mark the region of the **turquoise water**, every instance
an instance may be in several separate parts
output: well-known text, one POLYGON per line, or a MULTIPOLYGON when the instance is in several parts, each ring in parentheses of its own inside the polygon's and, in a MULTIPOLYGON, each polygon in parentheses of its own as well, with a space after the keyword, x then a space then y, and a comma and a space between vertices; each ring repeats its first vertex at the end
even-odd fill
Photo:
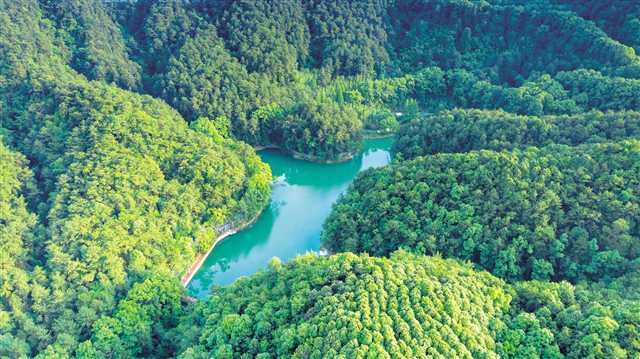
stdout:
POLYGON ((275 178, 270 205, 252 226, 229 237, 218 243, 188 286, 189 293, 196 297, 206 297, 212 284, 224 285, 231 283, 239 277, 249 275, 265 267, 271 258, 278 257, 285 261, 299 254, 319 250, 322 224, 331 211, 331 206, 359 172, 367 168, 382 166, 390 162, 391 138, 365 141, 363 152, 349 161, 337 164, 321 164, 298 160, 273 151, 266 150, 259 153, 264 162, 269 163, 275 178))

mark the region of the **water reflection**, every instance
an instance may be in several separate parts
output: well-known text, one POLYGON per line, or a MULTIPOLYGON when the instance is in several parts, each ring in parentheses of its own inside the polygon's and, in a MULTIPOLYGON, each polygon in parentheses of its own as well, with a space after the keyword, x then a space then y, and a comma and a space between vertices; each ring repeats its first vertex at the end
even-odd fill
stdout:
POLYGON ((319 164, 296 160, 272 151, 264 151, 259 154, 263 160, 271 166, 273 175, 279 179, 274 183, 271 202, 269 206, 253 226, 225 239, 217 245, 189 285, 189 290, 195 297, 202 297, 207 295, 212 284, 229 284, 242 275, 249 275, 265 267, 270 259, 276 256, 286 261, 296 255, 311 251, 317 251, 320 246, 320 232, 324 221, 330 212, 332 205, 340 194, 345 191, 358 172, 367 168, 385 165, 390 161, 390 153, 391 139, 366 140, 363 152, 352 160, 344 163, 334 164, 319 164))

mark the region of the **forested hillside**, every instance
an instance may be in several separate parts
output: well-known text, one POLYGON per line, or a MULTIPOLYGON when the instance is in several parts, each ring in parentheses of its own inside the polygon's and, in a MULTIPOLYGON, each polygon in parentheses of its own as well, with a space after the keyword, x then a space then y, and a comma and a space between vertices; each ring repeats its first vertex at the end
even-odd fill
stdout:
POLYGON ((609 299, 608 303, 584 288, 577 288, 567 283, 523 282, 510 286, 485 272, 478 272, 459 262, 432 257, 416 256, 403 252, 395 252, 390 259, 342 254, 329 257, 303 256, 286 265, 274 260, 267 270, 229 286, 214 289, 210 299, 201 305, 177 328, 181 335, 185 335, 189 344, 179 357, 183 358, 252 356, 260 358, 275 357, 343 358, 366 357, 401 358, 456 357, 461 358, 561 358, 565 352, 572 357, 622 357, 638 354, 637 346, 626 339, 635 338, 640 320, 636 305, 621 299, 609 299))
POLYGON ((511 112, 531 114, 552 113, 574 113, 589 109, 609 110, 636 109, 640 104, 629 98, 638 84, 633 79, 640 60, 633 49, 584 18, 558 4, 522 6, 482 2, 438 0, 402 0, 349 2, 296 0, 276 1, 190 1, 176 0, 103 3, 93 0, 55 2, 40 0, 45 16, 56 24, 56 37, 64 46, 68 64, 91 79, 98 79, 163 98, 190 122, 202 117, 230 119, 232 135, 253 145, 272 146, 319 161, 342 159, 355 153, 367 129, 384 133, 395 130, 393 111, 410 109, 415 99, 423 110, 459 107, 502 108, 511 112), (395 98, 370 98, 363 88, 344 88, 335 96, 334 78, 344 78, 361 83, 379 77, 387 91, 397 92, 395 98))
POLYGON ((502 319, 508 307, 510 298, 502 282, 486 273, 476 273, 470 268, 436 258, 416 257, 400 253, 389 260, 349 254, 342 254, 326 258, 309 255, 298 258, 288 265, 273 261, 267 271, 227 287, 214 290, 206 305, 199 307, 194 313, 193 320, 182 325, 192 330, 196 345, 186 349, 182 357, 213 356, 231 356, 245 354, 260 357, 271 356, 324 357, 365 357, 369 355, 388 357, 420 357, 457 354, 462 357, 496 357, 495 333, 504 326, 502 319), (473 332, 467 330, 473 327, 479 331, 473 332))
POLYGON ((398 56, 393 79, 351 80, 346 87, 359 90, 366 101, 403 109, 393 148, 396 159, 389 167, 364 171, 334 207, 322 233, 323 246, 331 252, 351 251, 386 257, 400 248, 422 255, 440 255, 465 260, 510 282, 515 290, 506 326, 518 332, 498 333, 496 338, 515 340, 502 347, 501 357, 634 357, 639 347, 623 338, 638 338, 637 318, 637 297, 640 241, 638 204, 640 181, 637 177, 640 160, 638 109, 636 38, 638 7, 631 2, 527 1, 498 0, 485 2, 457 1, 398 1, 391 15, 397 41, 394 48, 398 56), (613 318, 611 329, 627 327, 629 334, 610 336, 607 344, 582 332, 589 318, 599 312, 613 318), (615 314, 588 301, 598 301, 622 309, 615 314))
MULTIPOLYGON (((2 2, 1 26, 13 36, 2 41, 3 77, 1 82, 2 150, 2 224, 3 272, 1 285, 2 341, 0 355, 14 357, 41 353, 46 356, 67 356, 87 347, 79 344, 102 330, 103 316, 112 314, 121 299, 135 294, 135 288, 146 283, 149 276, 162 275, 160 282, 172 281, 189 268, 196 255, 207 250, 223 226, 248 220, 256 216, 267 203, 270 190, 270 171, 247 145, 230 138, 214 121, 202 117, 190 127, 178 113, 161 101, 99 82, 90 82, 67 66, 65 57, 57 52, 65 48, 56 42, 49 22, 42 17, 36 2, 2 2), (11 18, 24 20, 16 23, 11 18)), ((139 328, 140 322, 132 335, 143 335, 139 328)))
POLYGON ((635 223, 640 214, 640 141, 629 141, 612 144, 584 145, 576 147, 552 146, 507 152, 484 151, 419 157, 415 160, 398 162, 386 168, 364 173, 335 208, 325 227, 325 246, 332 251, 364 251, 377 255, 385 255, 397 248, 406 248, 422 254, 432 255, 437 253, 473 261, 502 278, 513 280, 525 279, 568 280, 615 278, 637 267, 640 248, 638 228, 635 223))
POLYGON ((635 1, 521 0, 157 0, 120 1, 78 0, 0 0, 0 358, 275 358, 279 357, 330 358, 637 358, 640 353, 640 59, 640 6, 635 1), (364 138, 395 135, 393 164, 363 172, 336 204, 323 229, 322 244, 330 256, 305 255, 284 264, 274 259, 267 269, 226 287, 213 287, 210 298, 194 303, 178 280, 222 233, 254 220, 270 201, 272 174, 254 150, 268 146, 298 158, 320 162, 345 161, 359 152, 364 138))
POLYGON ((397 134, 394 144, 394 152, 406 160, 421 156, 442 153, 456 153, 487 149, 497 151, 534 146, 538 147, 553 144, 579 145, 589 143, 603 143, 628 139, 640 138, 640 113, 631 111, 601 113, 597 111, 573 115, 551 116, 523 116, 500 111, 466 110, 457 109, 450 111, 443 111, 436 114, 408 122, 401 127, 397 134))

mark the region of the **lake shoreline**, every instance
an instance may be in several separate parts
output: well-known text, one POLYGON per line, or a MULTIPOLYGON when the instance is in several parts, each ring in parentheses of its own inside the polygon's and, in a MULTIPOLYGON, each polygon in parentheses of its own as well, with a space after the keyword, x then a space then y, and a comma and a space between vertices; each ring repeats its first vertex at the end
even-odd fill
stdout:
MULTIPOLYGON (((361 149, 351 161, 333 165, 318 164, 313 162, 298 160, 280 150, 258 152, 262 160, 270 166, 276 182, 270 198, 270 205, 254 225, 237 228, 231 240, 220 243, 224 238, 217 240, 211 252, 198 257, 199 266, 193 265, 191 270, 192 280, 185 276, 184 282, 190 297, 184 299, 190 302, 210 295, 209 288, 213 285, 229 285, 239 278, 256 272, 265 268, 273 257, 278 257, 284 262, 304 253, 313 252, 320 256, 332 255, 322 245, 320 238, 323 222, 330 213, 333 205, 342 192, 347 190, 349 185, 358 174, 368 168, 384 166, 390 162, 390 148, 392 144, 392 138, 386 139, 365 140, 361 149)), ((231 234, 223 233, 225 237, 231 234)))
POLYGON ((369 132, 365 131, 363 134, 363 140, 384 139, 393 137, 396 133, 395 131, 384 133, 378 133, 374 131, 369 132))
MULTIPOLYGON (((321 159, 315 156, 295 151, 288 151, 277 145, 273 144, 267 145, 256 145, 252 146, 256 152, 266 150, 274 150, 286 155, 288 155, 295 159, 322 164, 332 164, 343 163, 352 160, 360 151, 360 150, 350 153, 341 153, 338 157, 340 158, 331 160, 321 159)), ((395 131, 384 133, 378 133, 375 131, 367 131, 365 130, 363 134, 363 140, 372 140, 392 138, 396 133, 395 131)))
POLYGON ((316 163, 323 164, 334 164, 346 162, 351 160, 361 151, 356 151, 352 153, 341 153, 338 157, 340 158, 331 160, 321 159, 318 157, 295 151, 288 151, 280 147, 281 146, 270 144, 272 145, 256 145, 252 147, 256 152, 264 150, 274 150, 286 155, 288 155, 295 159, 300 160, 316 163))
POLYGON ((195 275, 202 266, 215 247, 219 243, 226 238, 236 233, 249 227, 255 223, 265 210, 268 206, 268 203, 259 213, 250 220, 240 225, 230 229, 222 233, 216 238, 214 242, 206 253, 201 254, 197 256, 195 261, 189 268, 189 269, 181 278, 181 284, 186 288, 195 275))

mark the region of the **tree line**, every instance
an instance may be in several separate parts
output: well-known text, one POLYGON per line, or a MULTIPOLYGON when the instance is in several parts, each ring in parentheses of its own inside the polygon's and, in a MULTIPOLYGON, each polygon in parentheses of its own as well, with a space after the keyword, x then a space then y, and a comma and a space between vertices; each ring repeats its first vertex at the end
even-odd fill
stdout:
POLYGON ((285 265, 274 259, 266 270, 228 286, 213 288, 210 300, 198 304, 194 312, 175 328, 187 338, 179 349, 179 358, 220 358, 248 356, 262 358, 285 356, 317 358, 425 358, 438 356, 462 358, 513 358, 534 357, 557 358, 573 357, 622 358, 636 356, 639 349, 634 342, 640 322, 636 304, 624 298, 606 299, 595 289, 568 284, 531 281, 508 284, 486 272, 474 270, 468 263, 410 254, 404 251, 395 251, 388 259, 343 253, 327 257, 304 255, 285 265))
POLYGON ((406 123, 399 129, 392 150, 396 156, 400 156, 404 159, 412 159, 416 157, 441 153, 462 153, 477 150, 508 150, 533 146, 539 147, 551 144, 564 144, 572 146, 588 143, 603 143, 628 139, 640 138, 640 113, 632 111, 614 112, 588 112, 572 115, 525 116, 509 113, 499 110, 456 109, 422 117, 406 123))

